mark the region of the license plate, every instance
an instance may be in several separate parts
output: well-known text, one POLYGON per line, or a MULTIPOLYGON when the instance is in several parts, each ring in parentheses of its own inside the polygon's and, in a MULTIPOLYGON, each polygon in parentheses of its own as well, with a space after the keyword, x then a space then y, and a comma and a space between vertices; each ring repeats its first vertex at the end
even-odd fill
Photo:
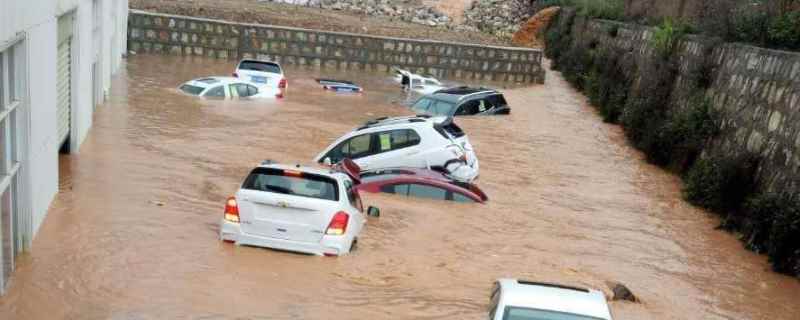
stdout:
POLYGON ((252 76, 251 79, 252 82, 257 83, 267 83, 267 79, 266 77, 256 76, 252 76))

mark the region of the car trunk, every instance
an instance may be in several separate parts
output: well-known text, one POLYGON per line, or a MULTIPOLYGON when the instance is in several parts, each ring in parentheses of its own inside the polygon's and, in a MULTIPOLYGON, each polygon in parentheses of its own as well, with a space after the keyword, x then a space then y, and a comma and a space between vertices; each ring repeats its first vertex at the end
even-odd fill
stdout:
POLYGON ((335 202, 328 200, 318 199, 268 192, 252 190, 241 190, 237 196, 242 224, 242 231, 247 234, 301 242, 320 242, 322 237, 333 214, 335 202))

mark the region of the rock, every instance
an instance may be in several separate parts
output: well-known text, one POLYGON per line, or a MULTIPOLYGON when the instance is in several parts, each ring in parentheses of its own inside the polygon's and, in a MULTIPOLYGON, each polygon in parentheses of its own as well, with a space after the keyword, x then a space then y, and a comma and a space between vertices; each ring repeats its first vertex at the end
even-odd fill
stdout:
POLYGON ((632 291, 622 284, 617 282, 608 282, 607 284, 612 291, 613 292, 612 301, 622 301, 639 302, 639 300, 632 292, 632 291))

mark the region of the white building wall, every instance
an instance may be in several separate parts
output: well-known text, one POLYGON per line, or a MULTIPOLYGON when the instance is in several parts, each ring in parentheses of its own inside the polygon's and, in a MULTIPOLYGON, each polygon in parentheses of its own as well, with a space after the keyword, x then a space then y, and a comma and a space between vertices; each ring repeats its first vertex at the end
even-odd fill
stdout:
POLYGON ((59 148, 56 129, 57 128, 55 107, 56 103, 56 78, 53 70, 57 69, 56 60, 52 53, 56 52, 57 32, 57 24, 55 19, 50 19, 45 22, 27 30, 28 77, 30 121, 29 145, 30 149, 29 162, 31 207, 32 215, 32 234, 36 233, 44 218, 51 202, 58 190, 58 152, 59 148), (32 89, 30 84, 36 84, 32 89))
MULTIPOLYGON (((98 0, 103 10, 101 49, 94 48, 93 29, 94 19, 93 0, 0 0, 0 48, 6 43, 23 39, 26 50, 26 67, 28 87, 25 106, 30 114, 27 153, 24 158, 27 162, 27 198, 31 224, 29 232, 34 235, 46 217, 47 211, 58 189, 58 169, 59 143, 56 130, 56 86, 57 18, 64 13, 75 12, 75 23, 73 35, 72 123, 70 148, 72 153, 76 153, 89 132, 92 125, 94 87, 92 81, 92 65, 95 60, 94 52, 99 51, 98 70, 102 88, 106 91, 110 88, 112 70, 116 71, 125 52, 127 15, 127 0, 98 0)), ((99 95, 98 103, 102 102, 103 95, 99 95)))

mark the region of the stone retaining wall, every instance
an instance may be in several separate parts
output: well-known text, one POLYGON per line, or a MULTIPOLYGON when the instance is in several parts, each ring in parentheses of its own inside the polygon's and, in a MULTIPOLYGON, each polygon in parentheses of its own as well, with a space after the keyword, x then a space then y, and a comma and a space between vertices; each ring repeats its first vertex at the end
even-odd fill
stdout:
MULTIPOLYGON (((687 36, 679 42, 675 52, 678 71, 670 96, 670 107, 678 111, 687 107, 692 96, 698 94, 697 78, 705 78, 710 82, 707 89, 702 89, 700 93, 711 99, 715 108, 721 111, 722 116, 721 133, 708 146, 712 152, 726 153, 733 158, 740 155, 759 155, 761 160, 757 174, 758 182, 768 191, 800 194, 800 53, 766 49, 738 43, 723 43, 720 39, 697 36, 687 36)), ((585 46, 604 46, 615 49, 619 52, 630 53, 636 67, 631 70, 636 80, 643 76, 636 70, 645 70, 644 65, 653 61, 648 58, 655 53, 649 39, 653 36, 653 29, 645 26, 602 20, 586 20, 577 16, 573 25, 574 44, 580 43, 585 46)), ((558 23, 565 23, 566 19, 561 19, 558 23)))
POLYGON ((497 47, 373 36, 254 24, 246 24, 182 16, 169 15, 130 10, 128 37, 128 49, 137 52, 180 55, 199 55, 224 59, 257 58, 271 60, 286 64, 302 65, 323 68, 366 70, 388 72, 394 66, 412 70, 418 73, 427 73, 441 78, 532 83, 543 83, 545 72, 541 65, 543 53, 536 49, 497 47))

